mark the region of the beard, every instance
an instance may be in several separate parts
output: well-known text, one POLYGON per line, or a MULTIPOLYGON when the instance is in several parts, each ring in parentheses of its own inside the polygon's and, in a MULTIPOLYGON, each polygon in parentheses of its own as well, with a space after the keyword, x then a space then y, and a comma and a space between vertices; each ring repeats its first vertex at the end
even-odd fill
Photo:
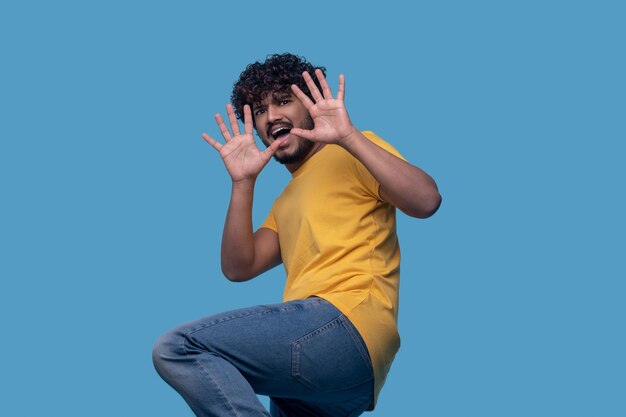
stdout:
MULTIPOLYGON (((307 139, 298 137, 297 147, 293 153, 289 155, 285 155, 280 157, 275 154, 274 159, 278 162, 282 164, 290 164, 299 162, 303 160, 308 154, 314 146, 315 142, 307 139)), ((299 127, 302 129, 310 130, 314 128, 314 123, 309 114, 299 127)))

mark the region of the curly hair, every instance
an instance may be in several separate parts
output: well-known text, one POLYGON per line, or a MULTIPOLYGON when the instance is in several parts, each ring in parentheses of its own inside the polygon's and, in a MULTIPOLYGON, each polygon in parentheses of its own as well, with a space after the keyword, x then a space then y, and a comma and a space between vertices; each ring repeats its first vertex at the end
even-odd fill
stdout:
MULTIPOLYGON (((290 85, 295 84, 312 100, 312 96, 301 74, 306 71, 313 75, 315 69, 321 69, 325 76, 326 71, 325 67, 315 67, 302 57, 289 53, 269 55, 264 62, 256 62, 248 65, 234 85, 231 97, 231 101, 238 119, 243 120, 243 109, 245 104, 252 105, 261 101, 270 93, 281 93, 290 92, 290 85)), ((317 78, 313 76, 314 81, 321 92, 321 87, 317 78)))

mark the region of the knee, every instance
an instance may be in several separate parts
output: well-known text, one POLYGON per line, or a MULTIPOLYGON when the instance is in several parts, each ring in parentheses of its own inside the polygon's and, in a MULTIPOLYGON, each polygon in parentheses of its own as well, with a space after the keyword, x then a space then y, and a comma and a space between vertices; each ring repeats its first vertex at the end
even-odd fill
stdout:
POLYGON ((170 367, 185 355, 182 335, 175 329, 160 336, 155 343, 152 350, 152 358, 153 364, 158 373, 165 379, 170 367))

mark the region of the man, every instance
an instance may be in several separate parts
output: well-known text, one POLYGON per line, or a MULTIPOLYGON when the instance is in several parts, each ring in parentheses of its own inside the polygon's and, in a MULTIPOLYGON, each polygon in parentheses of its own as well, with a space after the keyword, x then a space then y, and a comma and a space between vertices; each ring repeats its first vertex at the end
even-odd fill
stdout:
POLYGON ((423 171, 405 161, 394 148, 370 131, 360 132, 352 125, 344 104, 345 79, 340 75, 337 96, 333 95, 321 68, 316 68, 298 56, 283 53, 248 66, 233 88, 232 104, 226 107, 229 127, 219 114, 215 116, 224 144, 203 133, 204 139, 219 153, 232 180, 232 193, 223 233, 221 259, 223 273, 232 281, 246 281, 283 262, 287 275, 283 303, 238 310, 205 318, 182 326, 164 335, 155 346, 153 356, 157 372, 182 395, 197 416, 269 416, 254 394, 269 395, 271 416, 356 416, 373 407, 399 345, 397 329, 399 250, 395 229, 395 207, 414 217, 427 218, 437 210, 441 201, 435 182, 423 171), (255 179, 273 155, 293 176, 259 229, 253 232, 252 207, 255 179), (259 151, 253 136, 253 125, 267 149, 259 151), (243 133, 237 118, 244 120, 243 133))

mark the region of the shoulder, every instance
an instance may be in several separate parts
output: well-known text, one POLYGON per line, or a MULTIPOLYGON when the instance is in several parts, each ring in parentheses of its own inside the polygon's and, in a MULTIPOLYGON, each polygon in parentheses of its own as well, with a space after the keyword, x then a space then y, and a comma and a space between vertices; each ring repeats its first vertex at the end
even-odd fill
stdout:
POLYGON ((385 150, 390 153, 404 160, 406 160, 395 147, 372 131, 365 130, 361 132, 366 138, 372 142, 385 150))

